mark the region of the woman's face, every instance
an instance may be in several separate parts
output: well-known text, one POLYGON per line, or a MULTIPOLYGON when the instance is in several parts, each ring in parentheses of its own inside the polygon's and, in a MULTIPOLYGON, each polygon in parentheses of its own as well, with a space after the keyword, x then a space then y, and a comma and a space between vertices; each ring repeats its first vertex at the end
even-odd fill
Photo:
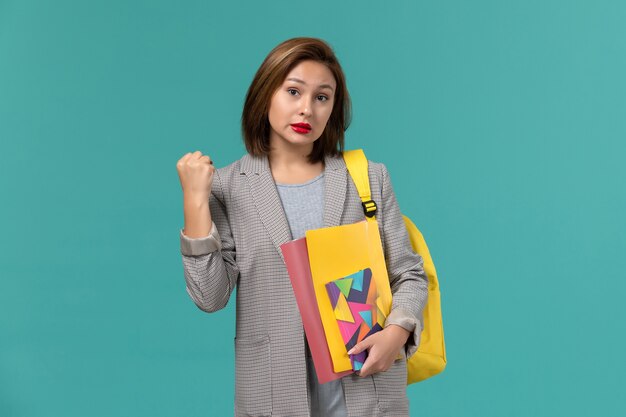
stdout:
POLYGON ((314 143, 322 134, 333 109, 334 97, 336 82, 332 73, 325 65, 314 61, 307 60, 300 63, 289 72, 283 83, 276 91, 272 97, 268 115, 270 126, 270 145, 273 149, 287 145, 305 146, 310 149, 314 143))

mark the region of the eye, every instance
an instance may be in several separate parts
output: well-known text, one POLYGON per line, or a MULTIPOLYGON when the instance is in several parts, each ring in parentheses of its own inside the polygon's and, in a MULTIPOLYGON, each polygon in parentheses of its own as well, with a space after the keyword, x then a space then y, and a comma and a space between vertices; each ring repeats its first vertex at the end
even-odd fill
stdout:
POLYGON ((318 100, 319 100, 323 102, 328 100, 328 97, 324 95, 319 95, 317 96, 318 100))
POLYGON ((292 88, 288 88, 287 90, 288 94, 293 95, 295 95, 299 92, 296 89, 292 88))

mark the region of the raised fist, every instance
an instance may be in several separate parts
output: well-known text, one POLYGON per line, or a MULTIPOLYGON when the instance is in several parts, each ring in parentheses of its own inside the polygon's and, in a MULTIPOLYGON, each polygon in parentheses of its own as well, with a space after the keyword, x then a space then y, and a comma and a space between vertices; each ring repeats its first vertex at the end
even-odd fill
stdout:
POLYGON ((210 195, 215 168, 211 159, 208 155, 202 155, 201 151, 197 151, 192 153, 188 153, 179 159, 176 165, 180 181, 185 196, 195 196, 206 200, 210 195))

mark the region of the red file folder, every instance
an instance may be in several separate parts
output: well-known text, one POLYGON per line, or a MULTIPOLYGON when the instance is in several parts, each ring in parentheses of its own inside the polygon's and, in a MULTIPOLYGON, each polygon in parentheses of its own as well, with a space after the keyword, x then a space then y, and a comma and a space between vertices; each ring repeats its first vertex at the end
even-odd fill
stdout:
POLYGON ((309 345, 319 383, 325 383, 353 373, 352 369, 337 373, 333 371, 333 365, 318 307, 312 280, 307 248, 306 237, 282 244, 281 248, 285 261, 303 323, 305 332, 309 345))

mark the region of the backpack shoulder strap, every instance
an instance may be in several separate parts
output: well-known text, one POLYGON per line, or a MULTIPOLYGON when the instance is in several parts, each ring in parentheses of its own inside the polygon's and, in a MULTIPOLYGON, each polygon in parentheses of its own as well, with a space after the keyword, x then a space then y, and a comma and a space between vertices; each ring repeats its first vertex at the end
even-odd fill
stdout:
POLYGON ((355 184, 363 205, 365 215, 369 219, 374 219, 377 209, 376 204, 371 198, 371 193, 368 172, 368 162, 362 149, 344 151, 343 156, 348 170, 355 184))

